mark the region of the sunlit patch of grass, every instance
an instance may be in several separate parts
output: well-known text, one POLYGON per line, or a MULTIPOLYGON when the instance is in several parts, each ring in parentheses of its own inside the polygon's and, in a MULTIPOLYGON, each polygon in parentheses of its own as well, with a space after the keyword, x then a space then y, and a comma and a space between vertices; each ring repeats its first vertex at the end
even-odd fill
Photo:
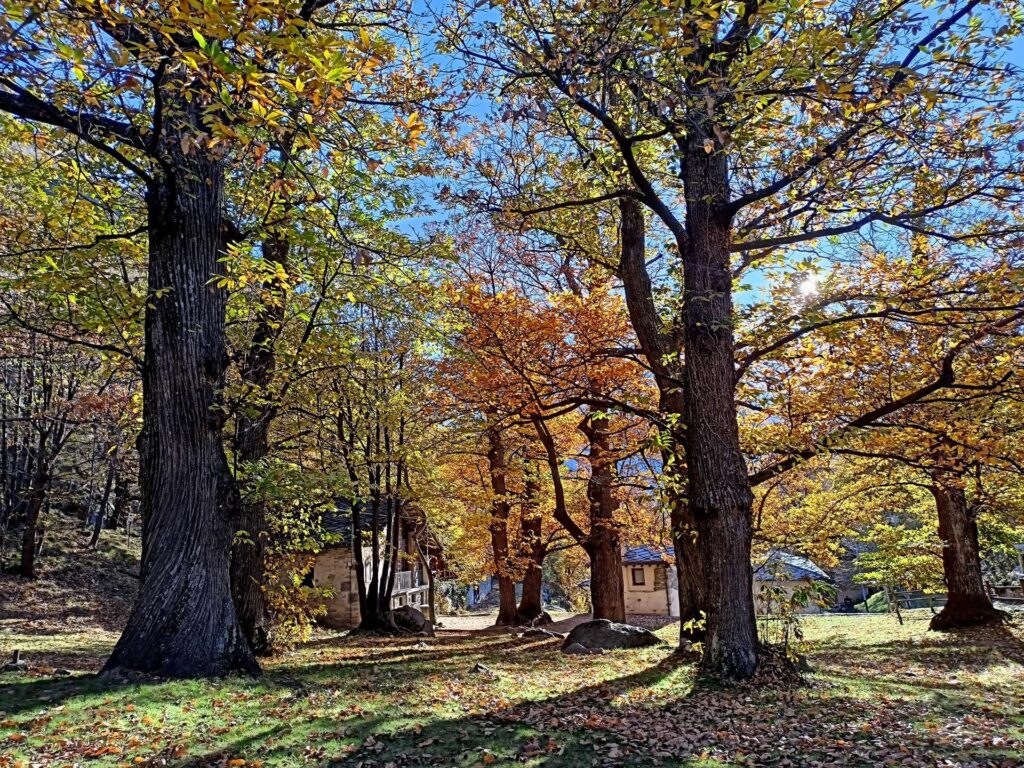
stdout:
MULTIPOLYGON (((774 765, 787 750, 796 765, 862 753, 861 765, 879 764, 883 752, 901 759, 930 754, 967 765, 1015 754, 1024 729, 1020 629, 951 636, 927 632, 927 615, 910 614, 902 627, 890 616, 810 618, 804 622, 813 672, 809 686, 795 690, 694 688, 694 663, 672 656, 678 625, 657 631, 669 644, 655 649, 569 657, 558 652, 559 641, 500 634, 452 633, 428 640, 353 637, 321 632, 312 642, 268 662, 260 680, 238 677, 215 681, 115 682, 88 675, 2 675, 0 688, 0 766, 24 764, 166 765, 178 768, 233 765, 294 766, 456 766, 517 765, 559 767, 672 765, 711 768, 748 764, 752 752, 774 765), (965 734, 977 734, 977 742, 964 743, 965 734)), ((76 633, 55 636, 7 635, 32 653, 80 654, 98 664, 113 638, 76 633)))

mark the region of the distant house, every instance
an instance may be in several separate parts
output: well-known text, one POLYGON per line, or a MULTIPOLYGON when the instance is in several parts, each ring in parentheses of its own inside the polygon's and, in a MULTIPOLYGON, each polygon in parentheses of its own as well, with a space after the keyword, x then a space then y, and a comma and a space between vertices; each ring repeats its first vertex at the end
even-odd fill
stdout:
POLYGON ((678 584, 675 562, 674 548, 646 545, 626 548, 623 558, 623 570, 625 609, 627 614, 651 614, 678 617, 680 612, 678 584))
MULTIPOLYGON (((625 609, 627 614, 647 614, 679 616, 679 596, 674 547, 660 547, 653 544, 626 548, 623 557, 625 609)), ((761 594, 767 597, 769 591, 761 589, 769 585, 784 590, 784 594, 791 597, 795 590, 806 586, 808 580, 832 583, 830 576, 809 559, 774 549, 764 558, 754 564, 753 587, 756 610, 763 613, 768 607, 761 594)), ((817 612, 821 610, 819 606, 809 605, 804 612, 817 612)))
MULTIPOLYGON (((758 613, 765 613, 772 609, 771 603, 779 599, 780 593, 788 599, 798 590, 806 588, 809 582, 822 582, 832 585, 833 579, 810 559, 780 550, 770 550, 766 557, 760 559, 759 564, 755 564, 753 579, 754 587, 755 606, 758 613)), ((812 602, 800 609, 800 613, 817 613, 822 611, 822 607, 812 602)))
MULTIPOLYGON (((324 514, 321 519, 321 528, 328 542, 315 557, 312 573, 313 585, 330 588, 333 595, 326 600, 326 616, 323 623, 335 628, 349 628, 357 626, 360 620, 360 607, 355 558, 352 549, 353 516, 351 506, 343 501, 337 510, 324 514)), ((398 556, 391 607, 410 605, 425 612, 429 600, 427 573, 418 555, 414 537, 417 521, 409 512, 400 512, 397 519, 398 556)), ((363 545, 364 579, 369 584, 372 577, 371 547, 363 545)), ((365 535, 372 527, 372 512, 362 511, 359 525, 365 535)), ((383 539, 386 522, 387 509, 378 513, 378 524, 383 539)), ((430 556, 437 556, 432 548, 430 556)))

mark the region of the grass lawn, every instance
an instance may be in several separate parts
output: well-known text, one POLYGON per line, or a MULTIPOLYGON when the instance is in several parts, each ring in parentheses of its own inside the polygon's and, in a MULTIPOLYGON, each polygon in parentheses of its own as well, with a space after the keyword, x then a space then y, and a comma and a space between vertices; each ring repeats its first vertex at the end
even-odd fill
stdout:
MULTIPOLYGON (((695 688, 693 662, 675 660, 666 648, 585 657, 560 655, 555 641, 479 632, 453 632, 431 640, 348 638, 328 633, 268 663, 262 680, 238 678, 212 682, 116 683, 91 675, 117 636, 108 630, 38 633, 8 628, 0 631, 2 649, 21 648, 38 667, 30 674, 0 674, 0 766, 144 765, 161 766, 504 766, 647 766, 1024 765, 1024 625, 1019 618, 1008 630, 986 630, 947 636, 927 632, 928 611, 910 611, 903 627, 887 615, 813 617, 804 622, 813 672, 804 688, 695 688)), ((677 629, 673 624, 658 631, 670 641, 677 629)))

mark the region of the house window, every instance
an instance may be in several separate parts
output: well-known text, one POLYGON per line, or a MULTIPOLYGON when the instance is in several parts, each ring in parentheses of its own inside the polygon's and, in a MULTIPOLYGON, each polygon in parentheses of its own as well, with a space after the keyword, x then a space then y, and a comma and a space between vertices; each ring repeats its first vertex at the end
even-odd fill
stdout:
POLYGON ((636 586, 640 586, 645 585, 645 573, 643 568, 632 568, 632 584, 636 586))

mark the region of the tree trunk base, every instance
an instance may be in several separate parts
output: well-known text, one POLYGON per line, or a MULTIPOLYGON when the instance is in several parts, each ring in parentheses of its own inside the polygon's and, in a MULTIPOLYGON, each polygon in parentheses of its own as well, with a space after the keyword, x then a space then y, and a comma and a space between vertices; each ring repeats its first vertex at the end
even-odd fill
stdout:
POLYGON ((259 626, 254 628, 251 634, 250 647, 253 653, 257 657, 271 657, 274 653, 274 647, 271 634, 265 626, 259 626))
POLYGON ((130 651, 120 652, 116 649, 101 672, 101 676, 118 679, 134 679, 142 676, 181 679, 225 677, 236 672, 258 678, 261 674, 261 669, 255 657, 246 645, 240 634, 235 642, 219 656, 203 658, 188 656, 176 650, 150 654, 134 654, 130 651))
POLYGON ((722 683, 733 683, 747 681, 754 677, 758 668, 758 653, 752 649, 735 646, 725 646, 712 650, 706 648, 699 667, 699 677, 712 681, 722 683))
POLYGON ((947 631, 975 626, 1003 624, 1008 617, 1005 612, 994 607, 986 597, 973 599, 951 599, 938 614, 933 617, 929 625, 929 629, 935 631, 947 631))

